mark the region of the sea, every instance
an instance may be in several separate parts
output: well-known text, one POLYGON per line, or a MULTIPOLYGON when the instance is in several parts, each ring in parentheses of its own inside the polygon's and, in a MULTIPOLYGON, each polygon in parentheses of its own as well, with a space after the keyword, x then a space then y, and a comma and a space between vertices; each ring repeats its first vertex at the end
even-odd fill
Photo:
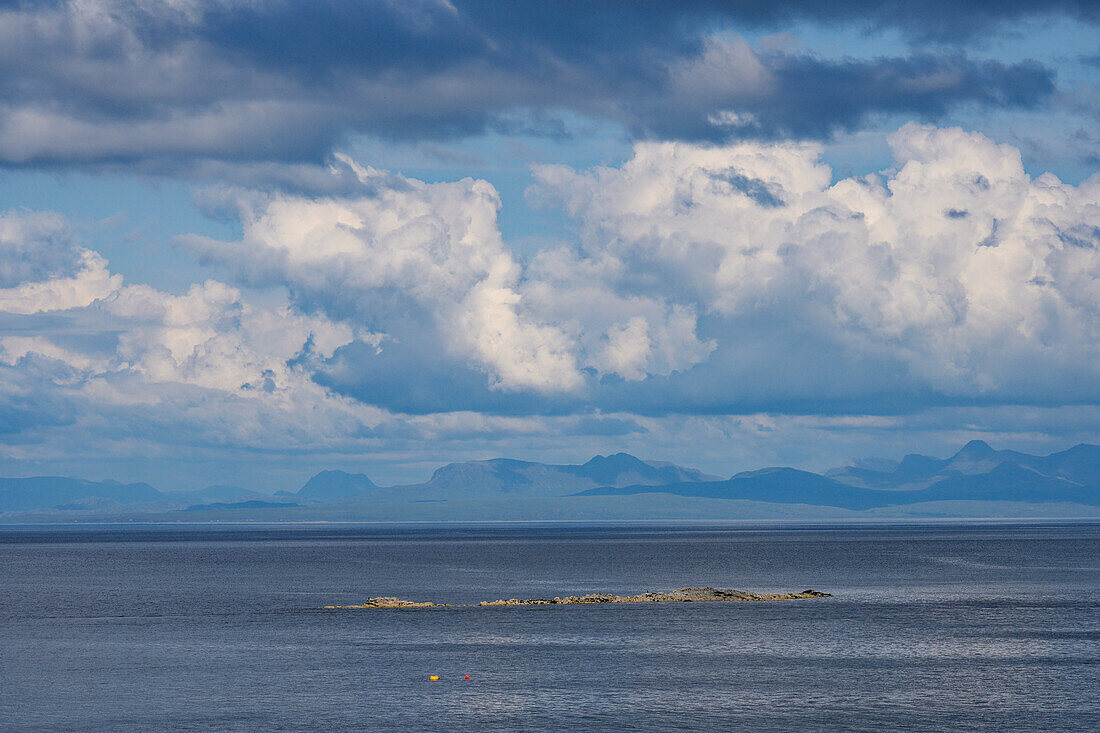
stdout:
POLYGON ((1100 730, 1100 523, 984 523, 890 525, 253 525, 0 527, 0 729, 7 731, 313 731, 676 730, 985 731, 1100 730), (760 591, 821 590, 833 597, 798 601, 326 610, 325 605, 356 604, 376 595, 463 605, 502 598, 540 598, 597 592, 624 594, 703 585, 760 591))

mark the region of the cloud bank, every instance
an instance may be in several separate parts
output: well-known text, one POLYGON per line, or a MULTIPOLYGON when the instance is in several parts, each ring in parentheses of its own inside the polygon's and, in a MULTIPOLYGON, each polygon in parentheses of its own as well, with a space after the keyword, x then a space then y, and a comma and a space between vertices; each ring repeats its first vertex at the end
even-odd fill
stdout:
POLYGON ((509 247, 496 223, 501 202, 493 185, 478 179, 428 183, 337 158, 328 170, 285 169, 283 185, 259 190, 225 185, 203 192, 206 203, 236 212, 244 235, 236 242, 189 236, 179 241, 203 261, 224 266, 236 284, 207 280, 177 294, 127 282, 56 213, 9 212, 0 217, 0 396, 5 459, 42 460, 79 444, 86 451, 157 456, 175 451, 356 454, 371 450, 410 457, 426 439, 453 458, 537 442, 552 455, 579 434, 616 444, 665 445, 671 453, 693 446, 727 446, 735 438, 758 451, 773 430, 793 435, 891 435, 908 428, 954 435, 947 414, 981 431, 1066 418, 1076 432, 1096 429, 1100 386, 1100 176, 1070 186, 1050 175, 1028 176, 1016 149, 964 130, 909 124, 889 137, 897 165, 878 174, 836 179, 814 142, 747 142, 725 145, 641 141, 622 165, 585 169, 539 166, 529 197, 537 205, 562 209, 577 237, 523 258, 509 247))
POLYGON ((834 181, 817 145, 806 143, 743 143, 719 147, 681 143, 639 143, 623 166, 579 171, 559 166, 539 167, 530 197, 538 205, 560 207, 576 223, 577 245, 547 249, 523 263, 504 245, 495 222, 499 201, 485 181, 427 184, 340 162, 357 172, 363 194, 317 196, 229 190, 211 193, 240 211, 246 237, 235 244, 191 237, 185 243, 206 261, 228 266, 249 284, 286 285, 297 308, 380 334, 379 349, 344 349, 317 377, 336 390, 404 413, 457 409, 551 412, 589 407, 650 414, 774 410, 895 412, 926 403, 1070 404, 1098 399, 1100 182, 1094 177, 1077 186, 1024 172, 1018 151, 974 133, 909 124, 890 137, 898 167, 880 174, 834 181), (448 397, 450 379, 464 380, 462 394, 448 397), (444 370, 423 366, 427 359, 451 360, 444 370), (379 375, 387 387, 381 395, 371 375, 379 375), (518 393, 502 404, 498 391, 518 393))
POLYGON ((127 0, 69 0, 49 3, 3 3, 0 13, 0 164, 17 167, 134 166, 170 171, 201 161, 318 161, 356 135, 405 140, 438 140, 521 129, 561 134, 561 112, 622 125, 634 137, 714 142, 735 139, 821 138, 857 127, 873 117, 899 113, 935 121, 963 105, 983 109, 1031 109, 1049 104, 1055 92, 1055 71, 1037 62, 969 58, 959 41, 1022 20, 1065 16, 1094 24, 1099 16, 1091 3, 957 3, 946 9, 939 3, 583 3, 515 3, 453 2, 170 2, 134 3, 127 0), (746 30, 780 29, 799 21, 829 27, 890 28, 910 38, 914 49, 883 57, 826 58, 774 44, 754 47, 739 34, 746 30))
POLYGON ((271 309, 244 301, 239 290, 214 280, 194 285, 178 296, 145 286, 125 284, 99 253, 82 248, 64 219, 52 214, 9 212, 0 216, 0 269, 9 287, 0 289, 0 398, 6 457, 16 457, 41 437, 35 431, 44 426, 60 427, 87 444, 129 442, 157 452, 172 444, 299 448, 314 441, 313 434, 352 433, 377 420, 381 411, 330 394, 309 379, 311 366, 331 356, 335 349, 359 339, 372 341, 366 331, 301 314, 287 306, 271 309))
POLYGON ((866 391, 936 394, 980 401, 1049 403, 1098 398, 1100 183, 1096 176, 1073 187, 1048 174, 1032 179, 1024 172, 1018 151, 974 133, 909 124, 890 137, 898 168, 883 174, 835 181, 814 144, 703 146, 641 143, 623 167, 577 172, 561 167, 539 168, 536 195, 550 205, 561 205, 577 222, 585 257, 612 263, 622 287, 641 288, 699 311, 721 346, 712 360, 724 362, 718 385, 750 399, 754 390, 772 391, 767 364, 792 365, 802 376, 788 379, 770 399, 854 396, 866 391), (838 365, 856 378, 834 373, 838 365))
MULTIPOLYGON (((583 368, 632 380, 691 366, 713 349, 694 336, 695 317, 690 308, 637 294, 615 293, 603 284, 603 276, 586 262, 559 262, 577 290, 565 293, 542 278, 533 280, 505 244, 495 221, 501 201, 488 182, 468 179, 453 183, 429 184, 362 167, 342 156, 332 170, 337 177, 350 168, 363 186, 358 195, 328 196, 224 190, 218 204, 237 207, 246 236, 242 242, 228 243, 193 237, 181 240, 205 262, 226 266, 252 285, 287 285, 298 308, 377 329, 384 340, 377 351, 400 350, 411 341, 419 359, 430 353, 474 366, 487 374, 490 389, 572 394, 583 385, 583 368)), ((554 276, 553 265, 546 265, 546 276, 554 276)))

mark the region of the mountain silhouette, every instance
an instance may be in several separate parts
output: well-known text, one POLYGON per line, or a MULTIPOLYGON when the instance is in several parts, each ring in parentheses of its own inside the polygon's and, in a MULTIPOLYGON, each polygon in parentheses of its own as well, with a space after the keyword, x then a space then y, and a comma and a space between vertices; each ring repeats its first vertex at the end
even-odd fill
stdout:
POLYGON ((165 495, 146 483, 124 484, 109 480, 98 482, 55 476, 41 476, 25 478, 0 478, 0 511, 21 511, 52 508, 64 505, 68 508, 78 508, 84 505, 99 505, 105 502, 109 505, 143 504, 165 500, 165 495))
POLYGON ((376 484, 364 474, 353 474, 337 470, 324 470, 313 476, 297 493, 298 498, 326 501, 344 500, 360 497, 378 488, 376 484))
POLYGON ((212 486, 192 492, 161 492, 146 483, 124 483, 48 476, 0 479, 0 510, 9 522, 26 512, 113 516, 200 508, 238 518, 248 511, 284 511, 279 517, 289 519, 315 508, 326 512, 323 517, 338 518, 357 507, 404 507, 397 514, 409 518, 421 516, 414 507, 447 506, 447 518, 478 519, 482 514, 515 516, 503 507, 538 506, 542 512, 557 516, 555 507, 571 506, 568 516, 584 516, 582 506, 595 507, 591 519, 600 519, 599 512, 635 507, 639 517, 673 508, 678 512, 706 512, 688 500, 731 500, 757 502, 761 506, 801 506, 803 515, 814 507, 858 511, 950 502, 1050 505, 1100 508, 1100 446, 1083 444, 1045 456, 996 449, 976 439, 946 459, 911 453, 898 462, 869 458, 820 474, 788 467, 772 467, 742 472, 726 479, 674 464, 646 461, 626 453, 598 455, 581 464, 549 464, 503 458, 447 464, 437 469, 425 483, 380 488, 367 475, 327 469, 312 476, 296 493, 263 494, 231 486, 212 486), (601 497, 600 503, 578 504, 578 498, 601 497))
POLYGON ((1066 451, 1045 456, 1034 456, 1013 451, 997 451, 983 441, 975 440, 968 443, 951 458, 941 459, 915 454, 907 456, 891 470, 876 470, 860 466, 852 466, 831 471, 824 475, 780 467, 740 473, 725 481, 697 482, 676 482, 661 486, 602 487, 578 492, 579 496, 633 495, 647 493, 833 507, 860 510, 928 502, 959 501, 1100 504, 1100 446, 1079 445, 1066 451))

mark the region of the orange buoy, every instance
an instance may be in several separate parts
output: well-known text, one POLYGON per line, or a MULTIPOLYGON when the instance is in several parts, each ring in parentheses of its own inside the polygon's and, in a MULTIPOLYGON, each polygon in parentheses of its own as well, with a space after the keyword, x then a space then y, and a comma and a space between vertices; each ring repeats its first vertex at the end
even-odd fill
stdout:
POLYGON ((431 675, 429 678, 430 681, 437 681, 439 680, 439 676, 437 675, 431 675))

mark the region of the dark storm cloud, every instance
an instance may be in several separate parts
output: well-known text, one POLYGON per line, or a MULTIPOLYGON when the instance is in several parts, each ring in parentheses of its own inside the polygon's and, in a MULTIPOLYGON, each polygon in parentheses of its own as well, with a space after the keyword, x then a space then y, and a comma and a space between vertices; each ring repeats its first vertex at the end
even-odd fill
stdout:
POLYGON ((352 133, 407 139, 447 139, 513 126, 530 115, 545 134, 562 133, 545 115, 562 110, 621 123, 640 136, 709 140, 738 136, 822 137, 859 126, 869 113, 902 112, 935 119, 962 102, 997 108, 1035 108, 1052 94, 1054 73, 1036 63, 1010 64, 971 60, 952 42, 1017 19, 1056 12, 1091 21, 1098 16, 1093 3, 962 3, 806 2, 754 3, 568 3, 408 2, 216 3, 190 8, 103 0, 97 3, 0 3, 0 159, 10 166, 138 162, 169 164, 183 160, 318 160, 352 133), (806 55, 758 54, 745 44, 717 34, 745 29, 780 29, 797 20, 864 27, 891 26, 914 40, 937 38, 947 50, 879 59, 825 60, 806 55), (743 125, 715 119, 734 111, 743 125), (721 45, 742 45, 723 55, 721 45))
POLYGON ((649 47, 681 54, 697 44, 700 30, 726 26, 768 30, 800 21, 895 29, 912 40, 952 43, 998 29, 1002 24, 1033 17, 1062 15, 1089 22, 1100 20, 1100 4, 1087 0, 1009 0, 1002 2, 919 0, 904 2, 885 0, 702 0, 678 2, 597 0, 566 0, 548 3, 523 0, 502 5, 495 0, 458 0, 454 2, 354 2, 334 0, 304 3, 283 1, 245 7, 229 5, 210 11, 202 34, 270 62, 317 68, 317 60, 335 51, 347 63, 430 66, 442 59, 496 52, 502 56, 541 50, 565 56, 589 58, 633 48, 641 59, 649 47))
POLYGON ((974 62, 962 57, 948 58, 918 56, 912 57, 829 63, 807 57, 784 59, 777 70, 786 93, 774 96, 762 111, 762 121, 795 136, 823 136, 838 128, 855 129, 866 114, 876 112, 916 114, 933 119, 945 113, 955 104, 972 102, 991 107, 1035 108, 1054 91, 1054 73, 1035 61, 1009 65, 993 62, 974 62))

